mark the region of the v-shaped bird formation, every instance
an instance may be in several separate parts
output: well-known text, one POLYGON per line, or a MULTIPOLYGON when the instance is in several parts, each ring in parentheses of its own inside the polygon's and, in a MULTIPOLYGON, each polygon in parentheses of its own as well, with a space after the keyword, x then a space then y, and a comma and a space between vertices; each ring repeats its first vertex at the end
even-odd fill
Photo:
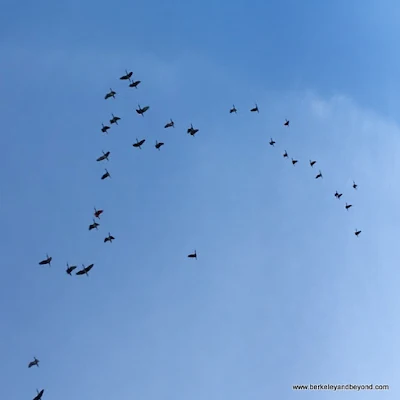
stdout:
MULTIPOLYGON (((82 264, 80 269, 75 265, 70 265, 67 261, 65 273, 72 276, 73 272, 77 276, 81 276, 85 275, 88 277, 90 272, 94 266, 94 262, 88 265, 82 264)), ((106 210, 94 208, 94 212, 92 218, 92 222, 87 225, 89 231, 98 231, 101 227, 100 220, 106 210)), ((107 125, 102 123, 101 131, 105 134, 114 126, 119 126, 119 122, 124 119, 110 112, 111 116, 107 125)), ((118 79, 121 81, 128 81, 130 88, 138 89, 139 84, 141 84, 141 80, 134 80, 132 71, 125 70, 125 74, 118 79)), ((112 104, 115 104, 114 100, 118 99, 118 93, 111 88, 108 93, 105 94, 104 99, 108 101, 112 100, 112 104)), ((109 162, 111 152, 102 150, 102 154, 95 160, 100 163, 109 162)), ((144 117, 150 109, 150 105, 142 106, 139 104, 135 110, 138 115, 144 117)), ((140 139, 136 138, 136 142, 131 145, 135 148, 140 150, 148 145, 145 138, 140 139)), ((186 129, 187 134, 194 137, 200 130, 191 123, 186 129)), ((290 160, 294 168, 299 161, 294 157, 290 156, 285 149, 282 158, 290 160)), ((42 266, 47 265, 51 267, 53 258, 46 253, 46 257, 38 263, 42 266)), ((116 238, 108 231, 108 235, 104 237, 103 242, 112 244, 116 238)), ((175 121, 171 118, 162 126, 166 129, 171 128, 175 128, 175 121)), ((111 178, 111 173, 104 167, 104 172, 99 179, 104 180, 111 178)), ((160 141, 156 140, 154 147, 159 151, 165 145, 164 141, 160 141)), ((28 369, 34 366, 39 367, 39 361, 36 357, 28 364, 28 369)), ((41 400, 45 389, 38 390, 33 400, 41 400)), ((254 107, 247 109, 252 113, 260 113, 257 102, 254 107)), ((187 258, 197 260, 197 251, 187 254, 187 258)), ((238 110, 234 104, 229 110, 229 114, 238 114, 238 110)), ((315 179, 323 179, 324 177, 320 169, 318 169, 318 173, 315 175, 315 179)), ((308 161, 311 168, 313 169, 318 160, 311 159, 308 161)), ((344 193, 336 191, 334 195, 336 199, 340 200, 344 193)), ((353 204, 348 204, 346 201, 344 207, 347 212, 353 207, 353 204)), ((269 145, 275 148, 276 141, 270 137, 269 145)), ((290 121, 286 118, 282 125, 289 128, 290 121)), ((354 236, 358 237, 362 231, 355 228, 354 236)), ((356 191, 358 186, 353 180, 352 188, 356 191)))

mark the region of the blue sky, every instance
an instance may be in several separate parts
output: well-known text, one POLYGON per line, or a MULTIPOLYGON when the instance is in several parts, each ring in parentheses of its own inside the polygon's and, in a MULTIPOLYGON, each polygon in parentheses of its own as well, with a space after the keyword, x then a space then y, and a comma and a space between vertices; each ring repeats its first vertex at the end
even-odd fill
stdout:
MULTIPOLYGON (((2 116, 1 142, 0 245, 2 264, 0 287, 1 334, 0 339, 2 395, 9 399, 31 399, 37 389, 45 388, 44 399, 202 399, 333 398, 337 393, 292 391, 294 384, 388 384, 389 392, 362 392, 362 397, 397 399, 400 349, 398 241, 396 236, 399 217, 398 156, 400 150, 398 24, 400 6, 393 1, 279 1, 192 2, 93 3, 44 1, 16 3, 5 0, 0 17, 2 116), (89 278, 65 275, 65 264, 95 264, 89 278), (117 79, 128 69, 142 82, 136 91, 117 79), (94 206, 105 210, 98 231, 88 231, 94 206), (105 137, 100 130, 113 113, 123 118, 105 137), (111 151, 110 162, 104 165, 95 161, 103 149, 111 151), (151 106, 143 119, 134 112, 138 104, 151 106), (53 258, 52 268, 37 265, 48 252, 53 258), (41 360, 40 369, 28 369, 27 364, 34 355, 41 360), (285 150, 300 161, 295 167, 281 156, 285 150), (185 133, 190 123, 201 130, 194 139, 185 133), (147 140, 141 151, 131 146, 137 138, 147 140), (116 100, 103 100, 110 87, 117 92, 116 100), (109 231, 117 238, 111 245, 102 243, 109 231), (177 128, 164 130, 163 126, 171 117, 177 128), (166 142, 160 153, 154 149, 155 140, 166 142), (113 179, 100 181, 106 166, 113 179), (185 257, 196 248, 198 261, 185 257), (257 101, 260 114, 248 112, 257 101), (335 189, 344 193, 341 201, 334 198, 335 189), (313 171, 308 164, 310 157, 318 161, 313 171), (348 213, 344 208, 345 201, 355 205, 348 213), (325 179, 313 179, 320 168, 325 179), (354 237, 354 228, 363 230, 359 238, 354 237), (360 185, 356 192, 351 187, 353 179, 360 185), (239 114, 228 114, 233 103, 239 114), (268 145, 271 136, 276 142, 275 149, 268 145), (291 127, 282 126, 286 117, 291 127)), ((342 392, 341 398, 353 398, 354 393, 342 392)))

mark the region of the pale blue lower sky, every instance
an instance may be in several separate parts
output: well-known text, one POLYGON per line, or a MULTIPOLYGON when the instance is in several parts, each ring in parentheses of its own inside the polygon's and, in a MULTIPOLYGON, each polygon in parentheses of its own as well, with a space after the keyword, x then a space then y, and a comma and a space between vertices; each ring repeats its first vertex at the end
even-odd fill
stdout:
MULTIPOLYGON (((359 397, 398 399, 399 361, 398 286, 399 280, 397 235, 399 194, 397 187, 400 143, 397 46, 399 5, 390 1, 338 1, 331 4, 312 0, 301 3, 290 1, 216 3, 206 2, 95 3, 5 3, 0 18, 2 117, 1 141, 0 246, 2 273, 0 281, 0 339, 2 395, 7 399, 34 398, 37 389, 45 388, 43 400, 80 398, 201 399, 333 398, 339 394, 327 391, 292 391, 294 384, 388 384, 389 392, 363 392, 359 397), (64 270, 67 264, 95 263, 89 277, 67 276, 64 270), (127 68, 142 82, 136 91, 118 79, 127 68), (104 210, 98 231, 88 231, 94 206, 104 210), (123 119, 104 136, 100 126, 111 118, 111 112, 123 119), (109 163, 95 163, 102 150, 111 152, 109 163), (53 257, 52 268, 37 265, 47 253, 53 257), (143 118, 134 112, 138 104, 151 106, 143 118), (40 368, 26 368, 33 355, 40 359, 40 368), (185 132, 192 122, 199 131, 194 139, 185 132), (142 150, 131 147, 137 138, 147 138, 142 150), (282 157, 284 150, 300 162, 295 166, 282 157), (116 99, 103 100, 110 87, 118 93, 116 99), (117 239, 111 244, 102 242, 109 232, 117 239), (113 179, 100 181, 106 166, 113 179), (173 117, 176 129, 162 128, 173 117), (154 147, 156 140, 166 143, 159 152, 154 147), (186 258, 196 248, 199 260, 186 258), (257 102, 260 114, 248 112, 257 102), (344 192, 341 201, 334 198, 335 191, 344 192), (228 114, 233 103, 239 114, 228 114), (356 192, 351 186, 353 179, 360 185, 356 192), (355 206, 346 213, 345 201, 355 206), (275 148, 268 145, 271 136, 276 141, 275 148), (363 231, 357 239, 353 233, 356 228, 363 231), (318 160, 312 170, 307 160, 318 160), (314 179, 320 169, 325 179, 314 179), (282 126, 286 117, 291 126, 282 126)), ((343 391, 339 396, 352 399, 356 394, 343 391)))

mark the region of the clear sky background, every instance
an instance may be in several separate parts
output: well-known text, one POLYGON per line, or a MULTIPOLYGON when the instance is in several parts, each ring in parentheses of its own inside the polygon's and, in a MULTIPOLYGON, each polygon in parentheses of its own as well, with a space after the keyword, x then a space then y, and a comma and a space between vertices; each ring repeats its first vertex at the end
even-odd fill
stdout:
POLYGON ((0 222, 1 273, 0 278, 0 379, 3 399, 33 399, 37 389, 45 388, 43 400, 99 399, 194 400, 337 399, 338 393, 292 391, 292 384, 390 384, 389 392, 340 393, 340 398, 399 398, 400 350, 399 297, 399 152, 400 60, 398 48, 400 7, 397 1, 246 1, 220 2, 204 1, 92 2, 18 1, 4 0, 0 16, 1 163, 0 222), (96 263, 89 276, 69 276, 64 272, 67 264, 96 263), (118 79, 127 68, 142 82, 137 91, 118 79), (98 231, 88 231, 94 206, 104 210, 98 231), (104 136, 100 130, 113 113, 123 119, 104 136), (108 164, 95 162, 103 150, 112 151, 108 164), (134 112, 138 104, 151 106, 143 118, 134 112), (47 253, 53 257, 52 267, 37 265, 47 253), (40 368, 26 368, 33 355, 40 359, 40 368), (199 131, 194 139, 185 132, 191 122, 199 131), (110 87, 117 92, 116 100, 103 100, 110 87), (147 139, 141 151, 132 147, 136 139, 147 139), (102 241, 109 231, 117 238, 111 245, 102 241), (299 161, 296 166, 282 156, 284 150, 299 161), (106 166, 113 179, 100 181, 106 166), (154 148, 155 140, 166 142, 160 152, 154 148), (171 117, 177 128, 163 129, 171 117), (196 248, 198 261, 186 258, 196 248), (334 198, 334 191, 344 192, 341 201, 334 198), (260 114, 248 111, 258 102, 260 114), (313 170, 307 162, 310 158, 318 160, 313 170), (346 201, 354 205, 347 213, 344 207, 346 201), (233 103, 239 114, 228 114, 233 103), (320 168, 325 179, 314 179, 320 168), (353 234, 356 228, 363 230, 358 238, 353 234), (357 192, 352 187, 353 179, 359 184, 357 192), (276 141, 274 149, 268 143, 271 137, 276 141), (291 126, 282 126, 286 117, 291 126))

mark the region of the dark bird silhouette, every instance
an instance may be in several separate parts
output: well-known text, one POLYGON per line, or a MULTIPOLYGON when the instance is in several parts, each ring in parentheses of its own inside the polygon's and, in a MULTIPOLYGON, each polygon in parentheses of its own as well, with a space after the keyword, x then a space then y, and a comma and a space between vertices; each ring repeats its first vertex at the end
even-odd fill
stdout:
POLYGON ((52 257, 49 257, 46 253, 46 259, 43 260, 39 262, 39 265, 47 265, 51 266, 52 257))
POLYGON ((99 162, 105 160, 109 161, 109 158, 108 158, 110 154, 110 151, 107 151, 105 154, 104 151, 102 151, 103 155, 96 159, 98 160, 95 161, 99 162))
POLYGON ((105 169, 106 173, 103 174, 101 178, 101 180, 103 180, 107 178, 107 177, 111 178, 111 177, 107 169, 105 169))
POLYGON ((338 197, 336 198, 340 199, 342 195, 342 193, 339 194, 336 190, 335 197, 338 197))
POLYGON ((39 392, 37 389, 37 395, 32 399, 35 400, 41 400, 42 397, 44 392, 44 389, 43 389, 39 392))
POLYGON ((138 142, 132 145, 133 147, 141 149, 141 146, 144 144, 145 140, 145 139, 140 140, 140 142, 136 137, 136 142, 138 142))
POLYGON ((174 129, 174 122, 171 118, 169 123, 165 124, 164 128, 168 128, 173 127, 174 129))
POLYGON ((353 206, 351 204, 347 204, 347 201, 345 206, 346 210, 347 210, 353 206))
POLYGON ((193 125, 191 124, 190 128, 187 129, 187 133, 193 136, 194 138, 195 134, 200 130, 198 129, 193 128, 193 125))
POLYGON ((289 120, 285 119, 284 126, 289 126, 289 120))
POLYGON ((274 145, 276 142, 271 138, 270 142, 268 143, 272 146, 274 146, 274 145))
POLYGON ((355 233, 355 234, 358 238, 358 236, 361 232, 361 230, 357 230, 356 228, 355 233))
POLYGON ((151 106, 146 106, 142 108, 140 107, 142 106, 138 105, 138 109, 136 109, 136 112, 140 115, 144 116, 144 114, 150 107, 151 106))
POLYGON ((104 240, 104 244, 105 243, 109 241, 111 243, 113 242, 111 241, 115 239, 109 232, 108 235, 104 240))
POLYGON ((195 258, 197 261, 197 254, 195 249, 194 253, 189 254, 187 257, 190 258, 195 258))
POLYGON ((76 272, 76 275, 82 275, 87 274, 85 275, 89 276, 88 272, 93 268, 94 264, 90 264, 90 265, 86 267, 82 264, 82 269, 76 272))
POLYGON ((233 106, 230 110, 229 112, 232 113, 237 113, 237 110, 235 106, 233 104, 233 106))
POLYGON ((94 208, 95 212, 94 211, 94 216, 99 219, 100 219, 100 215, 105 211, 103 210, 97 210, 95 206, 94 208))
POLYGON ((299 161, 297 160, 296 160, 292 158, 291 158, 293 166, 294 165, 299 161))
POLYGON ((316 176, 315 179, 322 178, 323 178, 323 176, 320 170, 319 172, 316 176))
POLYGON ((132 71, 128 73, 126 69, 125 71, 125 75, 121 76, 120 79, 121 80, 130 80, 131 77, 133 73, 132 71))
POLYGON ((132 87, 133 89, 133 87, 137 89, 138 85, 142 82, 139 80, 135 81, 134 81, 130 83, 129 87, 132 87))
POLYGON ((114 124, 118 125, 118 122, 121 118, 117 116, 114 116, 114 114, 110 114, 112 115, 112 119, 109 120, 110 124, 114 124))
POLYGON ((313 167, 316 162, 316 161, 309 160, 310 166, 313 167))
POLYGON ((72 276, 71 273, 78 267, 76 266, 69 266, 68 262, 67 264, 67 266, 66 273, 71 276, 72 276))
POLYGON ((34 366, 40 367, 39 366, 39 361, 35 356, 33 361, 32 361, 28 364, 28 368, 30 368, 34 366))
POLYGON ((97 223, 93 218, 93 223, 89 225, 89 231, 93 229, 99 230, 98 229, 99 223, 97 223))
POLYGON ((110 92, 105 95, 105 98, 106 100, 112 97, 113 98, 115 99, 116 92, 114 91, 110 88, 110 92))
POLYGON ((103 133, 107 133, 107 132, 110 128, 109 126, 102 124, 102 126, 101 130, 103 133))
POLYGON ((259 113, 259 111, 257 103, 256 103, 254 108, 250 109, 250 112, 255 112, 259 113))
POLYGON ((288 154, 286 150, 285 151, 283 155, 284 158, 288 158, 288 154))
POLYGON ((356 190, 358 186, 353 180, 353 188, 356 190))
POLYGON ((159 148, 165 144, 162 142, 157 142, 156 140, 155 148, 159 150, 161 149, 159 148))

